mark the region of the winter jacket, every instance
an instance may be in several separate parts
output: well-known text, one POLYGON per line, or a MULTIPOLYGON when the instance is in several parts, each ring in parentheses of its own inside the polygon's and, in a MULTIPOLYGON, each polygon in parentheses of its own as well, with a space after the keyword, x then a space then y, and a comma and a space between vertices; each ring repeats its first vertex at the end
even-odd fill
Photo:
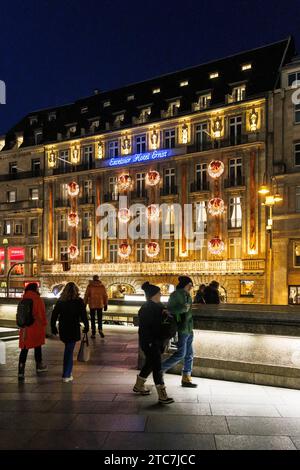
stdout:
POLYGON ((204 293, 198 291, 194 299, 194 304, 204 304, 206 303, 204 297, 204 293))
POLYGON ((87 287, 84 298, 84 302, 87 306, 88 303, 90 309, 107 307, 108 299, 107 293, 105 287, 100 280, 96 281, 91 281, 87 287))
POLYGON ((192 333, 193 329, 192 303, 192 296, 183 289, 177 289, 170 295, 167 307, 170 312, 175 316, 178 324, 178 332, 182 334, 188 334, 192 333))
POLYGON ((73 300, 66 301, 62 301, 58 300, 56 304, 52 313, 51 322, 51 328, 53 333, 57 333, 56 325, 57 319, 59 322, 59 334, 60 338, 64 343, 80 341, 81 337, 80 322, 82 322, 87 332, 89 329, 89 324, 86 311, 86 308, 82 299, 78 298, 73 300))
POLYGON ((38 293, 33 291, 28 291, 23 294, 23 299, 32 299, 33 303, 33 311, 34 323, 30 326, 20 329, 19 334, 19 347, 22 349, 27 349, 39 347, 45 343, 46 327, 47 323, 45 305, 42 299, 38 293))
POLYGON ((138 313, 139 319, 139 340, 141 348, 145 349, 143 348, 151 343, 163 344, 161 340, 160 342, 161 326, 163 318, 163 311, 167 308, 161 303, 156 303, 150 300, 148 300, 143 304, 138 313))
POLYGON ((204 291, 204 297, 206 304, 220 304, 220 298, 219 293, 217 289, 210 287, 212 286, 207 286, 204 291))

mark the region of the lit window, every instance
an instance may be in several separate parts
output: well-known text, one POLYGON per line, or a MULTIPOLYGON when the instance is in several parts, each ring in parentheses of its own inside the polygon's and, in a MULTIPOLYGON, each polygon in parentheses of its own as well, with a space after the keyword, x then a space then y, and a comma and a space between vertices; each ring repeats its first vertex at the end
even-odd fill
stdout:
POLYGON ((23 233, 23 223, 21 222, 16 222, 15 225, 14 234, 17 235, 22 235, 23 233))
POLYGON ((38 121, 37 116, 31 116, 30 118, 29 116, 30 125, 36 124, 38 121))
POLYGON ((135 137, 135 145, 136 153, 142 153, 146 152, 146 134, 142 134, 135 137))
POLYGON ((175 259, 175 244, 174 240, 170 240, 165 242, 165 261, 173 262, 175 259))
POLYGON ((300 242, 294 242, 294 267, 300 267, 300 242))
POLYGON ((110 102, 109 100, 108 100, 104 102, 103 105, 104 109, 106 107, 109 107, 111 103, 110 102))
POLYGON ((143 243, 137 243, 136 248, 136 256, 137 262, 145 262, 145 244, 143 243))
POLYGON ((241 228, 242 224, 242 215, 241 198, 239 197, 231 197, 229 201, 229 228, 241 228))
POLYGON ((8 191, 7 194, 7 201, 8 203, 12 203, 16 202, 16 192, 15 190, 13 191, 8 191))
POLYGON ((118 140, 113 140, 115 141, 109 141, 108 144, 108 154, 109 158, 113 158, 118 156, 119 154, 119 144, 118 140))
POLYGON ((295 145, 294 143, 294 155, 295 165, 298 166, 300 165, 300 143, 296 143, 295 145))
POLYGON ((88 111, 88 107, 86 106, 84 107, 82 107, 81 110, 81 114, 87 113, 88 111))
POLYGON ((289 87, 293 85, 294 82, 299 82, 300 84, 300 71, 296 71, 298 72, 295 72, 288 74, 288 85, 289 87))
POLYGON ((43 135, 42 131, 39 131, 35 132, 35 144, 38 145, 42 142, 43 136, 43 135))
POLYGON ((31 188, 30 191, 30 200, 38 200, 39 198, 39 192, 38 188, 31 188))
POLYGON ((65 256, 68 255, 68 247, 66 246, 60 246, 60 260, 63 261, 65 260, 65 256))
POLYGON ((199 96, 197 103, 194 103, 194 110, 196 111, 208 108, 210 106, 211 100, 211 93, 207 93, 199 96))
POLYGON ((236 102, 241 101, 245 99, 246 91, 246 86, 244 85, 240 85, 242 86, 233 87, 232 92, 232 98, 234 102, 236 102))
POLYGON ((252 64, 250 63, 242 65, 242 71, 250 70, 252 68, 252 64))
POLYGON ((212 72, 214 73, 210 73, 209 78, 210 76, 210 79, 218 78, 219 77, 219 73, 217 72, 212 72))
POLYGON ((4 234, 7 235, 11 235, 12 225, 11 221, 5 221, 4 224, 4 234))
POLYGON ((83 262, 86 264, 88 264, 92 262, 92 249, 91 244, 85 244, 83 247, 83 262))
POLYGON ((180 83, 180 87, 188 86, 189 83, 188 80, 184 80, 186 81, 181 81, 180 83))
POLYGON ((160 88, 154 88, 152 91, 153 94, 161 93, 159 92, 161 91, 160 88))
POLYGON ((112 263, 116 263, 118 259, 118 248, 117 244, 110 244, 109 247, 109 261, 112 263))
POLYGON ((230 238, 229 241, 229 258, 232 259, 240 259, 241 257, 241 238, 230 238))
POLYGON ((206 204, 205 200, 195 204, 195 232, 198 236, 196 238, 196 248, 201 248, 203 240, 199 235, 203 234, 206 231, 207 227, 207 211, 206 204))
POLYGON ((52 121, 56 120, 56 112, 52 112, 48 114, 48 121, 52 121))
POLYGON ((30 234, 33 235, 37 235, 38 233, 38 220, 36 217, 35 219, 31 219, 30 224, 30 234))
POLYGON ((175 146, 175 129, 169 129, 164 131, 164 148, 174 148, 175 146))
POLYGON ((127 101, 133 101, 135 99, 135 95, 133 94, 127 96, 127 101))

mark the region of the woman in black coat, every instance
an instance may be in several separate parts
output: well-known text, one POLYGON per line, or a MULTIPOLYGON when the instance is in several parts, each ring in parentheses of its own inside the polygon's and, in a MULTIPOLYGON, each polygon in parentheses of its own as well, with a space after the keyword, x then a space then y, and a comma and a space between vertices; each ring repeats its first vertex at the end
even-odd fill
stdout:
POLYGON ((72 371, 73 367, 73 352, 77 341, 80 341, 81 335, 80 322, 84 323, 84 328, 83 332, 87 333, 89 329, 89 325, 85 305, 79 294, 79 290, 77 286, 73 281, 66 284, 66 285, 62 293, 53 310, 51 320, 51 330, 55 336, 58 332, 56 325, 57 319, 59 322, 59 334, 61 341, 65 343, 64 359, 63 366, 63 382, 69 382, 73 381, 72 371))
POLYGON ((152 371, 153 378, 158 394, 159 402, 163 404, 169 404, 174 402, 173 398, 168 397, 163 378, 163 374, 161 368, 161 357, 164 347, 164 341, 162 338, 162 328, 163 316, 166 309, 164 305, 160 302, 161 294, 159 287, 146 282, 142 286, 146 296, 146 301, 139 311, 139 344, 145 356, 145 363, 138 376, 135 384, 133 388, 133 392, 145 395, 150 395, 150 390, 145 388, 145 382, 152 371))

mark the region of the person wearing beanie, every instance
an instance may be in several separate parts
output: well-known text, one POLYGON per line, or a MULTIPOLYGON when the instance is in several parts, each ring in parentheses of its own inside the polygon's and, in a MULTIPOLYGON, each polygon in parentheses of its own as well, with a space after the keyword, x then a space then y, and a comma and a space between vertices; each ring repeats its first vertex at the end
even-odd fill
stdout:
POLYGON ((180 276, 178 279, 178 284, 175 291, 170 296, 167 308, 175 316, 178 327, 178 343, 176 352, 162 363, 162 370, 164 372, 170 369, 183 360, 183 363, 181 385, 184 387, 188 387, 192 388, 197 387, 197 384, 193 383, 191 377, 193 362, 193 328, 192 305, 192 298, 190 292, 193 286, 193 282, 191 278, 187 276, 180 276))
POLYGON ((164 349, 164 342, 161 337, 161 327, 164 313, 166 310, 164 305, 160 302, 161 296, 161 292, 158 286, 145 282, 142 286, 146 297, 146 301, 139 310, 139 344, 145 356, 145 363, 137 377, 136 382, 133 388, 133 392, 143 395, 150 395, 150 390, 145 387, 145 383, 148 377, 152 372, 155 385, 157 390, 159 403, 164 404, 169 404, 174 402, 173 398, 168 397, 165 386, 161 366, 161 355, 164 349))

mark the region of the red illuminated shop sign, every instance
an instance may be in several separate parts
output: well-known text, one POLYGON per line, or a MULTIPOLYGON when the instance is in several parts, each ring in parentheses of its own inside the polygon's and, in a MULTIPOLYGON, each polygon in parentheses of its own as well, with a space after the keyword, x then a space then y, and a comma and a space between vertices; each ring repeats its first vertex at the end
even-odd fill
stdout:
POLYGON ((19 247, 9 247, 8 250, 8 256, 9 260, 11 263, 24 262, 25 258, 25 248, 19 247))
POLYGON ((0 248, 0 273, 1 275, 4 274, 5 266, 5 250, 4 248, 0 248))

